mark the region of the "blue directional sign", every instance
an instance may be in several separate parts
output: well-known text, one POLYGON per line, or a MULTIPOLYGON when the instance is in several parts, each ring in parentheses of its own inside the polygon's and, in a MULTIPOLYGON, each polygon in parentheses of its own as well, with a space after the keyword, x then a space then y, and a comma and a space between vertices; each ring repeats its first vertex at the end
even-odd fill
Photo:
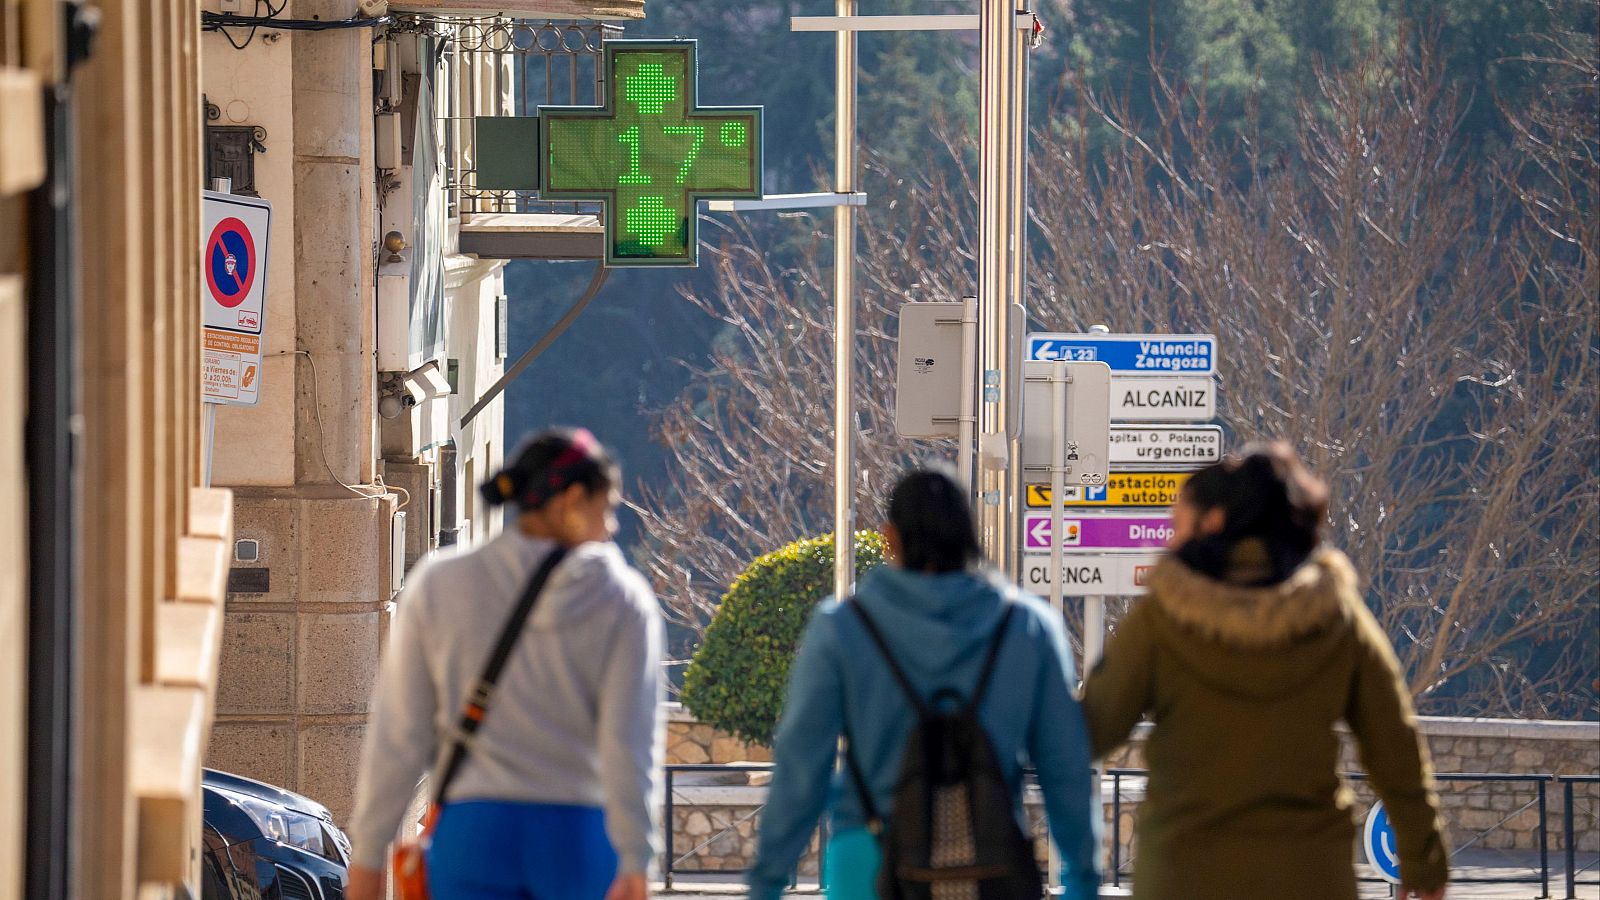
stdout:
POLYGON ((1028 360, 1100 361, 1107 363, 1115 376, 1134 375, 1214 375, 1216 371, 1216 338, 1210 335, 1036 333, 1028 335, 1028 360))
POLYGON ((1380 878, 1392 884, 1401 884, 1398 846, 1396 836, 1386 810, 1381 802, 1375 802, 1367 817, 1363 835, 1363 847, 1368 861, 1380 878))

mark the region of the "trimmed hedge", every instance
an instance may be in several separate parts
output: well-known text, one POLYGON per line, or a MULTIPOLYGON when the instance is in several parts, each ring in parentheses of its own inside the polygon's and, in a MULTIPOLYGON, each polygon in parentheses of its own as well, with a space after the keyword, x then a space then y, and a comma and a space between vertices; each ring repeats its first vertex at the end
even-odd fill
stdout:
MULTIPOLYGON (((756 745, 770 746, 783 704, 790 666, 814 606, 833 591, 834 539, 830 536, 797 541, 755 560, 729 587, 685 673, 680 701, 699 720, 756 745)), ((878 533, 862 531, 855 534, 856 577, 883 563, 887 547, 878 533)))

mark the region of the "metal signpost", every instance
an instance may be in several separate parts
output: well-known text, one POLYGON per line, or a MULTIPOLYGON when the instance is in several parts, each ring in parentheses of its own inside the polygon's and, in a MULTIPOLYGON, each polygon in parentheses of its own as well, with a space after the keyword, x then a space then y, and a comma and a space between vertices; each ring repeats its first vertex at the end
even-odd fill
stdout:
POLYGON ((203 191, 203 234, 207 235, 202 252, 203 291, 201 376, 205 487, 211 483, 216 407, 221 404, 251 406, 259 401, 271 207, 270 201, 227 193, 227 183, 219 179, 218 191, 203 191))
MULTIPOLYGON (((1109 478, 1109 409, 1110 369, 1103 362, 1025 363, 1022 405, 1024 415, 1019 466, 1030 486, 1042 480, 1048 487, 1051 521, 1061 521, 1067 493, 1102 489, 1109 478)), ((1065 615, 1062 579, 1056 578, 1049 583, 1051 603, 1059 614, 1065 615)), ((1064 563, 1064 549, 1059 543, 1049 548, 1052 571, 1060 571, 1064 563)))

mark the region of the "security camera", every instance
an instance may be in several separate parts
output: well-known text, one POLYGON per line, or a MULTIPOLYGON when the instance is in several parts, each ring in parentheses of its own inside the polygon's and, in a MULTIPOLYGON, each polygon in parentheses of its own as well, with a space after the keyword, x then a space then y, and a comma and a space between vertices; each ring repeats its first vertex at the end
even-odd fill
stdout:
POLYGON ((386 418, 395 418, 407 410, 416 407, 419 400, 407 390, 397 394, 387 394, 380 398, 378 409, 380 415, 386 418))

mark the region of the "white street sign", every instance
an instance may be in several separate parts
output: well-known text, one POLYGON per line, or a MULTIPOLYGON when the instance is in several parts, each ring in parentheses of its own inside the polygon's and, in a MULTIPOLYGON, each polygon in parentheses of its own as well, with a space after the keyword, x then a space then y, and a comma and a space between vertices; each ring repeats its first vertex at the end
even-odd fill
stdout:
POLYGON ((1059 394, 1052 379, 1054 363, 1028 362, 1024 364, 1022 455, 1024 481, 1050 484, 1056 444, 1060 443, 1064 449, 1065 484, 1102 485, 1109 473, 1110 386, 1112 381, 1109 368, 1101 363, 1065 363, 1065 374, 1070 380, 1059 394))
POLYGON ((958 438, 963 369, 973 364, 963 360, 963 313, 965 304, 961 302, 915 303, 904 304, 900 309, 897 357, 895 426, 899 436, 917 438, 958 438))
POLYGON ((201 252, 203 317, 201 373, 203 399, 208 402, 250 406, 259 400, 271 203, 260 199, 208 191, 204 193, 203 218, 205 242, 201 252))
MULTIPOLYGON (((1158 553, 1120 554, 1103 554, 1071 552, 1063 554, 1062 595, 1075 597, 1105 595, 1114 596, 1130 596, 1144 593, 1149 574, 1160 557, 1158 553)), ((1052 587, 1050 555, 1030 553, 1024 556, 1022 562, 1022 588, 1046 596, 1052 587)))
POLYGON ((1129 376, 1111 378, 1111 421, 1116 422, 1198 422, 1210 420, 1216 416, 1215 385, 1210 376, 1129 376))
POLYGON ((1159 426, 1127 425, 1113 425, 1109 436, 1111 466, 1178 466, 1197 467, 1221 461, 1223 453, 1223 434, 1220 426, 1210 425, 1191 426, 1181 425, 1159 426))

